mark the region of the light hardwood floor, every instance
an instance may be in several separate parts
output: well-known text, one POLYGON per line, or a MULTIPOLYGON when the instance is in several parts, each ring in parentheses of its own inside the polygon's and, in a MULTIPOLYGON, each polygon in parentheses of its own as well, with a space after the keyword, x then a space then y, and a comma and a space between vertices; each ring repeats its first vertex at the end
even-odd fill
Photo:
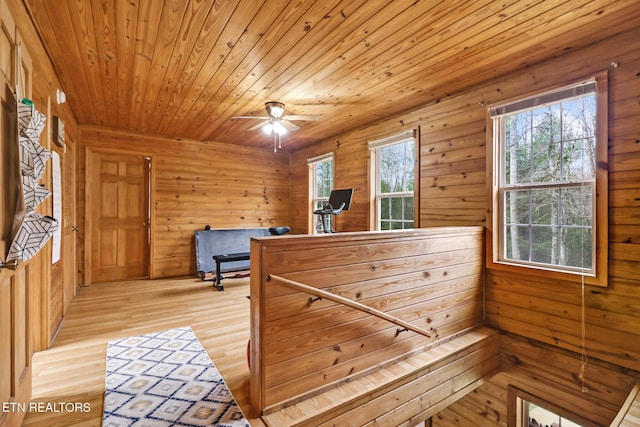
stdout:
POLYGON ((53 404, 48 410, 27 412, 23 426, 101 426, 107 341, 113 339, 188 325, 192 328, 228 385, 252 426, 264 426, 261 420, 251 413, 249 402, 249 373, 246 356, 246 347, 249 336, 249 279, 225 279, 225 291, 219 292, 209 283, 196 278, 180 279, 144 280, 98 284, 81 288, 70 307, 61 330, 52 348, 35 354, 33 361, 33 401, 42 405, 53 404), (54 411, 61 408, 60 403, 90 404, 90 411, 54 411))

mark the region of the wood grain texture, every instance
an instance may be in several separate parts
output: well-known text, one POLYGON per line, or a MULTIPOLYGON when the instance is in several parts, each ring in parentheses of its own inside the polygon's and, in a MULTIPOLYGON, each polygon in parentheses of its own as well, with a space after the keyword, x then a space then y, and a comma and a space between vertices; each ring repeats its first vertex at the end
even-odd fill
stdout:
MULTIPOLYGON (((15 272, 0 274, 0 312, 1 326, 0 367, 3 373, 0 385, 0 399, 7 404, 24 405, 30 398, 32 386, 31 382, 32 374, 32 347, 31 339, 32 329, 30 325, 32 315, 31 308, 33 301, 30 295, 29 266, 22 265, 15 272)), ((18 425, 25 415, 24 411, 3 411, 0 415, 0 425, 18 425)))
MULTIPOLYGON (((626 369, 632 377, 638 369, 639 293, 637 274, 640 212, 632 192, 638 190, 639 91, 638 20, 640 12, 636 1, 546 2, 517 2, 469 1, 454 14, 452 5, 429 6, 424 2, 370 2, 328 3, 329 15, 319 1, 310 10, 285 2, 227 2, 195 5, 188 2, 102 3, 94 10, 79 2, 63 2, 0 0, 4 19, 8 5, 34 63, 34 100, 64 118, 66 130, 93 144, 157 156, 164 161, 158 171, 157 218, 152 268, 159 277, 191 271, 193 230, 209 222, 218 206, 208 205, 212 194, 228 208, 216 218, 236 226, 289 220, 295 232, 304 233, 308 221, 306 159, 330 151, 335 151, 337 187, 355 187, 354 209, 336 220, 339 231, 366 231, 370 220, 367 141, 412 129, 421 128, 420 215, 421 225, 484 225, 486 205, 481 204, 478 191, 485 182, 485 160, 481 150, 487 105, 606 69, 610 71, 609 98, 609 186, 612 204, 609 210, 609 288, 586 290, 587 348, 592 359, 611 364, 607 372, 626 369), (305 124, 305 132, 290 135, 291 159, 268 160, 267 152, 238 149, 238 145, 270 144, 259 135, 243 133, 249 123, 228 121, 232 114, 263 114, 262 103, 272 96, 282 99, 294 114, 321 114, 321 122, 305 124), (158 137, 152 125, 177 135, 193 129, 198 138, 158 137), (54 105, 55 87, 68 91, 69 104, 54 105), (68 58, 65 67, 51 64, 47 56, 68 58), (255 192, 242 192, 265 177, 271 177, 255 192), (233 142, 228 145, 197 142, 205 133, 208 140, 233 142), (261 192, 266 187, 269 217, 260 217, 267 203, 261 192), (322 45, 320 50, 303 47, 306 40, 322 45), (230 173, 213 172, 221 162, 230 173), (48 41, 46 51, 39 43, 39 33, 48 41), (289 205, 286 209, 274 208, 274 200, 289 205), (40 30, 34 30, 24 4, 40 30), (171 49, 177 44, 194 55, 171 49), (104 126, 148 131, 112 130, 104 126), (198 122, 195 126, 188 119, 192 112, 198 122), (195 12, 208 10, 205 20, 195 12), (81 120, 82 138, 74 114, 81 120), (116 65, 122 59, 133 66, 116 65)), ((575 285, 491 272, 487 273, 487 320, 506 331, 551 346, 551 353, 580 350, 580 291, 575 285)), ((510 379, 487 383, 442 413, 445 425, 460 425, 466 421, 483 425, 502 425, 506 418, 506 387, 511 380, 528 384, 529 370, 512 367, 510 379)), ((46 348, 50 340, 51 271, 46 250, 29 264, 31 342, 35 351, 46 348)), ((626 391, 617 389, 614 400, 606 401, 606 414, 613 414, 626 391)), ((455 310, 469 320, 481 315, 464 302, 455 310)), ((575 391, 565 389, 552 396, 575 403, 575 391)), ((84 177, 84 150, 77 150, 78 178, 84 177)), ((398 284, 423 280, 407 273, 398 284)), ((84 191, 78 191, 79 210, 85 212, 84 191)), ((585 410, 597 413, 599 402, 590 401, 585 410)), ((296 298, 282 293, 279 307, 285 310, 287 298, 296 298)), ((549 369, 564 376, 564 371, 553 361, 549 369)), ((80 241, 86 221, 79 217, 80 241)), ((451 286, 466 286, 457 277, 451 286)), ((83 246, 78 247, 79 260, 85 256, 83 246)), ((355 296, 359 288, 344 290, 355 296)), ((442 311, 438 323, 450 313, 442 311)))
MULTIPOLYGON (((637 267, 639 235, 638 208, 633 194, 638 188, 638 110, 629 107, 638 96, 638 51, 629 46, 637 46, 638 30, 633 30, 534 67, 523 73, 514 73, 416 110, 360 130, 339 135, 313 148, 292 153, 292 199, 294 206, 306 199, 304 160, 324 152, 335 151, 336 176, 343 178, 337 186, 363 188, 363 193, 353 195, 367 199, 368 178, 364 171, 367 153, 366 141, 398 133, 409 128, 421 128, 420 212, 422 226, 463 224, 468 225, 484 225, 486 202, 480 203, 486 183, 484 154, 479 148, 485 139, 486 108, 489 104, 555 85, 568 83, 574 79, 609 68, 609 184, 611 204, 609 210, 609 286, 604 289, 586 287, 587 349, 590 357, 638 371, 638 305, 637 267), (617 67, 612 69, 611 58, 616 58, 617 67), (439 156, 450 158, 449 162, 439 160, 439 156)), ((512 275, 489 271, 487 275, 487 318, 495 327, 573 351, 581 351, 580 322, 581 293, 579 284, 561 283, 526 275, 512 275)), ((466 411, 464 399, 449 414, 448 423, 466 411)), ((500 423, 504 421, 507 412, 499 412, 500 423)), ((348 220, 344 229, 356 230, 348 220)), ((299 220, 295 224, 304 229, 306 222, 299 220)))
POLYGON ((332 1, 229 0, 223 1, 168 0, 137 4, 123 0, 84 2, 64 1, 58 5, 44 0, 24 0, 24 5, 30 14, 56 70, 79 123, 178 138, 224 142, 239 145, 268 148, 273 142, 260 132, 247 131, 256 121, 231 119, 236 115, 264 116, 264 103, 273 100, 285 102, 288 114, 321 116, 318 122, 298 122, 300 129, 284 137, 285 150, 299 150, 393 115, 401 114, 481 84, 494 76, 512 73, 636 26, 640 13, 634 0, 600 0, 577 2, 471 0, 452 3, 415 2, 410 0, 332 1))
POLYGON ((103 153, 87 150, 87 186, 90 190, 86 194, 87 237, 85 241, 85 247, 91 255, 85 261, 88 283, 148 278, 149 260, 149 215, 150 211, 149 188, 149 179, 150 169, 148 160, 143 156, 103 153))
POLYGON ((640 379, 633 388, 627 399, 620 409, 617 415, 611 424, 612 427, 633 427, 640 426, 640 379))
MULTIPOLYGON (((637 72, 640 56, 627 46, 640 35, 634 30, 531 68, 528 72, 515 74, 441 102, 434 108, 451 111, 456 115, 475 115, 477 107, 468 101, 496 102, 551 85, 565 83, 573 76, 583 76, 609 68, 609 157, 609 230, 608 259, 609 269, 608 288, 586 286, 584 294, 585 335, 584 348, 590 360, 604 362, 604 372, 593 373, 587 364, 586 381, 601 381, 608 384, 600 386, 588 384, 590 392, 584 395, 574 386, 580 367, 571 368, 574 385, 539 391, 554 401, 570 402, 593 399, 591 403, 570 403, 573 410, 598 421, 602 425, 608 426, 627 396, 640 368, 640 361, 637 346, 640 327, 638 305, 640 296, 637 279, 638 210, 633 192, 638 190, 638 181, 635 176, 638 165, 638 110, 629 110, 629 97, 638 97, 637 72), (621 369, 631 375, 619 390, 606 396, 591 396, 599 387, 609 390, 618 386, 606 383, 616 377, 621 369), (616 58, 620 66, 612 69, 610 58, 616 58)), ((488 270, 486 276, 486 316, 488 323, 504 331, 519 335, 557 349, 571 351, 575 359, 583 352, 582 327, 582 291, 580 283, 558 282, 534 274, 526 275, 488 270)), ((477 416, 483 406, 484 385, 477 391, 448 408, 434 425, 451 425, 455 419, 460 426, 470 417, 469 408, 477 408, 472 414, 477 416)), ((510 376, 495 382, 494 387, 505 387, 510 382, 518 382, 529 388, 537 387, 526 378, 531 374, 525 365, 516 363, 509 367, 510 376)), ((558 378, 567 375, 567 368, 548 350, 545 367, 558 378)), ((499 424, 508 416, 504 407, 500 406, 494 409, 499 424)), ((434 185, 437 181, 434 177, 423 184, 434 185)), ((449 183, 453 176, 462 181, 461 175, 446 176, 449 183)), ((435 208, 426 208, 425 213, 435 212, 435 208)), ((489 419, 480 425, 493 425, 489 419)), ((448 132, 455 133, 455 128, 448 127, 448 132)))
POLYGON ((263 426, 262 420, 252 415, 248 400, 249 384, 249 373, 246 356, 246 348, 249 335, 249 284, 247 279, 228 279, 226 290, 220 293, 208 283, 195 278, 170 279, 117 282, 81 287, 68 312, 63 326, 52 348, 34 355, 33 402, 47 403, 72 402, 88 403, 91 410, 84 412, 28 412, 23 426, 101 426, 106 353, 108 340, 190 325, 225 380, 235 398, 253 426, 263 426))
MULTIPOLYGON (((478 227, 451 227, 439 229, 408 230, 404 232, 342 233, 330 235, 285 236, 253 239, 251 250, 251 302, 252 306, 251 359, 251 400, 255 410, 269 414, 306 399, 323 401, 318 395, 369 375, 378 369, 391 366, 414 354, 441 351, 440 344, 482 325, 482 296, 481 265, 483 246, 482 229, 478 227), (383 318, 378 318, 335 301, 341 297, 400 319, 428 333, 427 337, 403 329, 383 318), (283 285, 278 277, 268 280, 271 274, 333 294, 335 298, 310 299, 316 292, 309 293, 283 285)), ((429 405, 424 402, 400 417, 406 420, 426 410, 429 405)), ((381 421, 382 425, 397 425, 392 421, 381 421)))
MULTIPOLYGON (((77 125, 68 106, 51 106, 51 98, 60 84, 34 29, 21 3, 2 0, 0 4, 0 18, 2 30, 0 36, 0 83, 1 87, 0 144, 0 260, 4 261, 11 242, 11 232, 14 222, 14 211, 20 192, 20 187, 10 183, 10 177, 14 176, 17 164, 10 165, 9 153, 17 153, 16 108, 16 91, 18 75, 21 75, 20 96, 32 99, 37 109, 48 117, 55 114, 65 121, 71 135, 77 135, 77 125), (21 73, 17 73, 17 49, 20 45, 21 73)), ((0 377, 0 401, 24 404, 29 400, 31 392, 32 354, 49 346, 65 311, 58 271, 52 281, 51 256, 51 245, 47 245, 28 262, 21 262, 17 270, 0 269, 1 330, 0 359, 2 370, 0 377)), ((25 414, 18 411, 6 412, 0 413, 0 425, 19 425, 25 414)), ((40 138, 40 144, 51 151, 51 124, 46 124, 40 138)), ((50 198, 38 207, 37 212, 46 215, 52 215, 52 206, 50 198)), ((49 162, 40 183, 51 189, 51 173, 49 162)))
POLYGON ((432 418, 432 424, 437 427, 455 425, 506 426, 510 418, 506 405, 508 401, 506 394, 508 386, 513 386, 523 390, 543 401, 559 406, 564 412, 565 416, 578 422, 584 419, 592 425, 609 426, 632 391, 638 378, 637 374, 604 362, 589 360, 586 366, 584 384, 578 376, 582 362, 579 354, 558 350, 551 346, 539 343, 509 334, 503 334, 501 340, 501 372, 489 380, 475 391, 432 418), (583 385, 587 391, 582 391, 583 385))
MULTIPOLYGON (((85 159, 86 148, 117 156, 119 154, 149 157, 151 164, 150 202, 151 210, 149 276, 154 278, 196 274, 194 236, 194 231, 204 228, 207 224, 214 228, 248 228, 287 225, 289 217, 288 176, 288 158, 280 153, 275 154, 270 150, 236 147, 223 144, 170 139, 101 128, 82 127, 82 142, 79 169, 79 175, 84 177, 86 172, 85 159)), ((85 212, 92 189, 82 178, 78 184, 79 193, 84 195, 78 202, 78 212, 85 212)), ((80 227, 81 256, 89 256, 84 251, 85 227, 80 227)), ((86 216, 81 213, 80 224, 86 226, 86 216)), ((78 261, 83 264, 84 258, 78 261)))
POLYGON ((365 376, 337 385, 321 394, 263 416, 265 423, 270 426, 327 426, 346 425, 371 426, 397 426, 414 427, 462 396, 470 392, 496 373, 499 362, 496 356, 499 342, 497 331, 486 328, 481 328, 455 338, 429 350, 415 354, 389 366, 382 366, 365 376))

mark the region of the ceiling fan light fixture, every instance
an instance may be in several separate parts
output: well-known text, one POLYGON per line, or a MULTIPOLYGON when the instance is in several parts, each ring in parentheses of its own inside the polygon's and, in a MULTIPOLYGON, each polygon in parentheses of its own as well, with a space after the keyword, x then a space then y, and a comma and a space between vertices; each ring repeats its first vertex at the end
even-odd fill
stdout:
POLYGON ((288 115, 284 116, 284 110, 285 104, 277 101, 265 102, 265 106, 268 116, 235 116, 232 118, 245 119, 259 119, 262 121, 248 129, 253 130, 261 129, 266 135, 273 136, 274 144, 274 152, 281 148, 281 136, 286 134, 290 131, 299 129, 299 127, 291 122, 293 120, 311 120, 315 121, 319 119, 318 116, 298 115, 288 115))
POLYGON ((265 106, 268 114, 273 117, 280 118, 284 112, 284 103, 272 101, 265 103, 265 106))
POLYGON ((273 132, 277 133, 279 135, 283 135, 287 133, 287 129, 278 121, 274 121, 273 126, 273 132))
POLYGON ((271 135, 274 127, 272 122, 267 122, 262 128, 262 129, 267 135, 271 135))

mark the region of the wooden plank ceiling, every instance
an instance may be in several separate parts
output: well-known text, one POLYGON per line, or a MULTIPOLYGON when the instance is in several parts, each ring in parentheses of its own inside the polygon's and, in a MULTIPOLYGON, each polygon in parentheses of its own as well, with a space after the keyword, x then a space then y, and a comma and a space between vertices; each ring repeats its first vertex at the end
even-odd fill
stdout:
POLYGON ((476 0, 460 1, 394 0, 23 0, 45 45, 79 123, 168 136, 259 147, 271 147, 274 141, 258 130, 247 130, 260 122, 254 119, 231 119, 237 115, 265 116, 265 101, 280 101, 286 103, 286 114, 319 116, 319 120, 294 122, 301 128, 284 136, 283 145, 292 151, 420 106, 498 76, 578 48, 637 25, 640 20, 640 2, 633 0, 476 0))

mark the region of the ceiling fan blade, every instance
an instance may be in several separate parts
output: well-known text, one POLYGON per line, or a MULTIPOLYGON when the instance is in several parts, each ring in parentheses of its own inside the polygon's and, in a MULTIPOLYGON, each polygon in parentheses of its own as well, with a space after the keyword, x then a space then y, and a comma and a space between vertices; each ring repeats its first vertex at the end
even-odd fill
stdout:
POLYGON ((282 118, 286 120, 309 121, 315 121, 319 120, 319 116, 311 115, 287 115, 282 118))
POLYGON ((300 128, 296 125, 290 122, 286 119, 281 119, 280 122, 288 131, 294 131, 299 129, 300 128))
POLYGON ((270 118, 271 117, 257 116, 233 116, 230 118, 235 119, 254 119, 265 120, 269 120, 270 118))
POLYGON ((263 121, 247 129, 250 130, 250 131, 259 129, 265 126, 265 125, 264 121, 263 121))

